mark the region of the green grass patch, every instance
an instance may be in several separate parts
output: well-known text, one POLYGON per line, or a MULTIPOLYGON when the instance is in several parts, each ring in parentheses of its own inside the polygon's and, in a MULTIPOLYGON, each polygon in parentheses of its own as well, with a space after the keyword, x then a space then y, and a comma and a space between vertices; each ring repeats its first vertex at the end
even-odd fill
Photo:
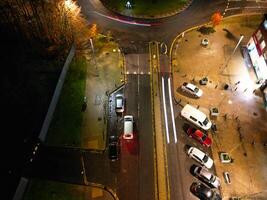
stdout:
POLYGON ((47 141, 50 145, 58 145, 77 146, 81 146, 81 130, 82 118, 83 114, 81 111, 85 90, 86 78, 86 61, 82 58, 74 58, 70 66, 61 94, 50 128, 48 132, 48 136, 47 141))
POLYGON ((88 187, 84 186, 68 184, 57 182, 43 180, 35 179, 30 184, 30 186, 24 197, 24 200, 83 200, 87 199, 90 195, 90 191, 88 187))
POLYGON ((118 11, 121 12, 128 10, 130 10, 133 14, 140 15, 145 15, 153 17, 153 16, 170 12, 181 8, 189 1, 187 0, 166 0, 162 1, 158 0, 151 0, 147 1, 141 0, 134 0, 130 1, 133 6, 132 9, 128 9, 125 7, 127 0, 122 0, 124 1, 118 0, 103 0, 103 2, 118 11))

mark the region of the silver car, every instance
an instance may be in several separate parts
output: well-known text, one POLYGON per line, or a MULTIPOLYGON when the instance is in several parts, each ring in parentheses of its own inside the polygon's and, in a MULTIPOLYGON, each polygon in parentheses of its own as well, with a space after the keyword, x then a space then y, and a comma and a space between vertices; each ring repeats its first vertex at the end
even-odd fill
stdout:
POLYGON ((206 169, 200 166, 196 166, 193 171, 195 176, 202 181, 208 185, 214 188, 219 188, 220 184, 220 179, 216 176, 210 172, 206 169))

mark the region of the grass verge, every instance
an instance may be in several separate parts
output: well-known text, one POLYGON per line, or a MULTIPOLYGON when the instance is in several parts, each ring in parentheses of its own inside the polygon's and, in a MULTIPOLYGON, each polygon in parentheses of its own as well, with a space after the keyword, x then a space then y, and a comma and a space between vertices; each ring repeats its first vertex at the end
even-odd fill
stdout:
POLYGON ((51 145, 80 146, 81 142, 81 131, 82 117, 83 113, 81 111, 85 89, 86 77, 86 63, 85 59, 81 58, 74 58, 70 66, 62 91, 50 128, 48 132, 47 142, 51 145))
MULTIPOLYGON (((35 179, 31 182, 31 183, 29 188, 25 195, 24 200, 75 200, 79 200, 94 199, 89 197, 92 195, 92 188, 93 187, 70 184, 69 184, 58 182, 35 179)), ((102 190, 94 187, 93 191, 100 193, 102 191, 95 191, 98 190, 102 190)))
MULTIPOLYGON (((153 17, 153 16, 162 14, 174 11, 179 9, 183 7, 188 1, 189 0, 163 0, 165 1, 153 0, 148 1, 140 0, 134 0, 130 1, 133 7, 130 9, 133 14, 140 15, 145 15, 153 17)), ((125 7, 127 0, 122 0, 124 1, 118 0, 103 0, 103 2, 112 8, 118 11, 119 12, 123 12, 127 10, 127 8, 125 7)))

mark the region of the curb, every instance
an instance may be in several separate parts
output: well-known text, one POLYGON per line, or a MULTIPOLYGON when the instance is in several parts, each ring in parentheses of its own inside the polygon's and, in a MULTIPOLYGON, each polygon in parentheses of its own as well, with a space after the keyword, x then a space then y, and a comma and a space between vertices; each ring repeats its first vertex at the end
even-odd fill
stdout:
POLYGON ((186 9, 192 4, 193 0, 189 0, 184 6, 179 9, 174 10, 164 14, 159 14, 155 16, 143 15, 137 15, 125 14, 125 12, 121 12, 116 9, 105 3, 105 0, 100 0, 100 1, 104 7, 105 7, 111 11, 115 13, 126 17, 130 17, 138 19, 160 19, 173 16, 179 13, 180 13, 186 9))

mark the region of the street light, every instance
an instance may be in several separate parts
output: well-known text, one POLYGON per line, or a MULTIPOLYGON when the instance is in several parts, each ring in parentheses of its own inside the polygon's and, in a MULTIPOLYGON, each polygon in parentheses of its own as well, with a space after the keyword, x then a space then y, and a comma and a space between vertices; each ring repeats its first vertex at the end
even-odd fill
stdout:
POLYGON ((245 36, 241 34, 238 42, 233 51, 231 55, 228 59, 225 65, 222 70, 222 73, 227 66, 228 66, 229 62, 233 56, 236 50, 244 37, 245 36))
POLYGON ((93 57, 95 65, 96 72, 96 76, 98 76, 97 61, 96 63, 95 52, 93 43, 92 38, 90 38, 90 42, 93 54, 93 57))

